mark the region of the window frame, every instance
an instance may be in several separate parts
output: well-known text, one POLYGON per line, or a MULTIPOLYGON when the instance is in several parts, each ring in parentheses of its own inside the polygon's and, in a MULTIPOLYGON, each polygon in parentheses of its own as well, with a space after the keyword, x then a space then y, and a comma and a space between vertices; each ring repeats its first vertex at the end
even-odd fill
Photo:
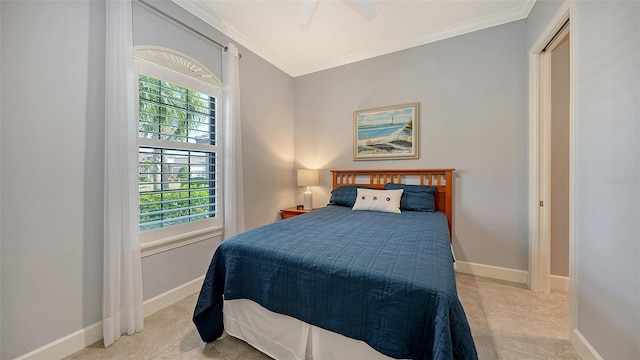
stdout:
MULTIPOLYGON (((143 232, 139 230, 141 248, 143 257, 217 236, 221 236, 224 231, 223 166, 223 138, 221 122, 221 87, 202 81, 196 78, 176 71, 142 58, 134 57, 134 89, 136 96, 135 108, 136 120, 136 130, 139 129, 139 79, 141 74, 203 93, 216 99, 216 134, 214 145, 174 142, 167 140, 144 138, 137 135, 136 158, 139 158, 139 151, 141 147, 196 151, 205 153, 214 152, 217 160, 215 165, 217 197, 215 212, 215 217, 143 232)), ((140 206, 138 197, 136 217, 138 215, 140 206)))

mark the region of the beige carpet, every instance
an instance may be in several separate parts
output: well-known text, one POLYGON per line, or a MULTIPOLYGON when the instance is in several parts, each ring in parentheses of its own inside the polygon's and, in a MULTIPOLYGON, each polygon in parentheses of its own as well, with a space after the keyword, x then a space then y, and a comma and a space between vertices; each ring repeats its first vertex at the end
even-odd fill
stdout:
MULTIPOLYGON (((525 285, 462 274, 457 274, 458 293, 469 321, 480 359, 484 360, 499 359, 519 360, 536 359, 562 360, 580 359, 568 341, 568 293, 554 290, 550 295, 531 292, 525 285)), ((246 360, 271 359, 243 342, 228 336, 220 340, 206 344, 201 341, 191 319, 197 296, 193 295, 176 304, 146 318, 144 332, 131 336, 125 336, 105 350, 101 341, 65 359, 69 360, 128 359, 191 359, 246 360)))

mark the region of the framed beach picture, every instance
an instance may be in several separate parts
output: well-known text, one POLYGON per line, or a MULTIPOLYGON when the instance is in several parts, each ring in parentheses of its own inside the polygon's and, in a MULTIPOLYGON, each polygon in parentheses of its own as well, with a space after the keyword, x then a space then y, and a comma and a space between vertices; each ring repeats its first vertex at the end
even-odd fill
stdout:
POLYGON ((355 111, 353 116, 354 126, 354 160, 375 160, 398 159, 418 158, 418 134, 419 102, 393 106, 355 111))

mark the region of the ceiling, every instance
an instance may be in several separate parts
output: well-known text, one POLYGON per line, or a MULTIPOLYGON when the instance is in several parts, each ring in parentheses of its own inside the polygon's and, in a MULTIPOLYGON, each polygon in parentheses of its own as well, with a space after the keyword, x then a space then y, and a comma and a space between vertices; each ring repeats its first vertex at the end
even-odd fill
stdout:
POLYGON ((177 4, 214 27, 236 42, 268 61, 291 76, 295 77, 425 44, 501 24, 522 19, 527 17, 536 0, 372 0, 375 10, 369 14, 358 0, 316 0, 308 22, 303 24, 301 18, 305 1, 315 0, 172 0, 177 4))

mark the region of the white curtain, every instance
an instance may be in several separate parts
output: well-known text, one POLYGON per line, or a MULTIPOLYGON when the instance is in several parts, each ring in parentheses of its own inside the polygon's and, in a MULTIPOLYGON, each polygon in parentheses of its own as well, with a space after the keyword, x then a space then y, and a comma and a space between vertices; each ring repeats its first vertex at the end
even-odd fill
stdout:
POLYGON ((240 104, 239 77, 239 56, 237 47, 232 44, 228 44, 226 49, 223 53, 222 62, 223 87, 222 98, 224 137, 224 199, 225 239, 243 231, 245 227, 244 212, 243 174, 242 159, 241 125, 240 104))
POLYGON ((138 228, 137 195, 137 133, 134 103, 135 99, 134 86, 132 20, 132 7, 131 0, 106 0, 106 7, 106 73, 105 180, 104 197, 105 203, 104 226, 103 334, 105 347, 118 340, 121 334, 132 334, 143 330, 142 287, 141 261, 138 228))

